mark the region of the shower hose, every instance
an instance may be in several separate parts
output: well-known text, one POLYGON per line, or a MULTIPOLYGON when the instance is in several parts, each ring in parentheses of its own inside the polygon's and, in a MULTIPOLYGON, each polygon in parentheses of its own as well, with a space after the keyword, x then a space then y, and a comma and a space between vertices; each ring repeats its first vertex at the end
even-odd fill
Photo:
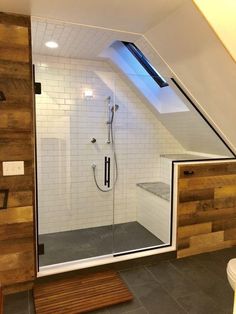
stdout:
POLYGON ((115 141, 114 143, 113 129, 112 122, 111 124, 111 141, 113 154, 114 158, 115 170, 115 176, 112 187, 108 189, 104 189, 101 187, 99 185, 97 181, 96 174, 96 164, 92 165, 94 181, 98 189, 102 192, 109 192, 113 190, 117 182, 118 178, 118 165, 116 152, 115 141))

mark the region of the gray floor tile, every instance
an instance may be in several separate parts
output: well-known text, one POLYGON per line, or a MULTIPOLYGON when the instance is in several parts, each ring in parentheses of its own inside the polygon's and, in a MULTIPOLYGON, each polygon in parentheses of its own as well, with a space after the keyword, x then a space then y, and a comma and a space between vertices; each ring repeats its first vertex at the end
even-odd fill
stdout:
POLYGON ((161 285, 172 297, 177 298, 181 296, 184 296, 198 291, 199 289, 195 284, 194 282, 185 278, 170 262, 166 261, 157 264, 148 266, 147 268, 161 285))
POLYGON ((200 292, 196 293, 183 297, 178 298, 178 303, 181 304, 188 314, 227 314, 226 310, 223 310, 217 306, 217 305, 210 297, 203 293, 204 292, 198 291, 200 292))
POLYGON ((124 281, 131 287, 133 286, 145 284, 151 282, 155 282, 155 279, 153 275, 144 267, 137 267, 139 268, 134 268, 122 271, 120 271, 120 274, 124 281))
POLYGON ((215 272, 216 268, 212 271, 208 264, 204 264, 203 262, 200 262, 200 258, 193 257, 171 262, 176 268, 176 269, 197 286, 207 295, 214 300, 218 307, 222 309, 226 309, 232 307, 233 294, 232 290, 229 285, 226 278, 224 281, 219 274, 215 272))
POLYGON ((192 258, 184 258, 182 259, 175 260, 170 262, 184 277, 193 282, 200 288, 203 289, 208 289, 212 287, 212 285, 220 280, 220 277, 216 274, 202 265, 197 261, 192 258))
POLYGON ((121 314, 126 313, 132 311, 136 311, 134 310, 140 309, 141 305, 140 301, 135 298, 130 302, 125 302, 127 303, 119 304, 114 306, 108 307, 109 313, 114 314, 121 314))
POLYGON ((210 283, 212 284, 211 285, 208 289, 203 289, 204 292, 210 297, 215 300, 215 301, 220 308, 225 309, 233 307, 233 302, 234 296, 233 291, 228 282, 224 282, 223 280, 219 280, 215 282, 210 283))
POLYGON ((200 254, 193 257, 193 261, 194 260, 198 262, 205 267, 213 272, 219 276, 223 279, 226 279, 227 276, 226 271, 227 262, 225 260, 221 259, 219 255, 215 255, 211 253, 207 253, 205 254, 200 254))
POLYGON ((141 307, 141 308, 134 310, 126 312, 123 313, 125 314, 147 314, 148 313, 144 307, 141 307))
POLYGON ((236 247, 232 247, 232 248, 222 250, 210 253, 218 262, 220 260, 226 263, 224 264, 227 265, 227 262, 231 259, 236 257, 236 247))
POLYGON ((179 306, 171 296, 165 291, 163 289, 157 282, 149 282, 149 283, 142 285, 133 286, 132 289, 135 294, 139 299, 148 313, 153 314, 161 313, 162 314, 185 314, 186 312, 183 308, 179 306))

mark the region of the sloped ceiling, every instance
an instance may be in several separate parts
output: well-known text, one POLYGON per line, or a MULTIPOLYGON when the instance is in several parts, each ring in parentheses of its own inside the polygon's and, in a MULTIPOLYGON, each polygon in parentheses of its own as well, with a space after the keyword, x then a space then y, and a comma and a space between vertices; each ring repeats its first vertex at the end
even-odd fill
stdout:
POLYGON ((70 22, 96 26, 138 33, 143 33, 174 11, 187 0, 148 0, 144 1, 130 0, 78 0, 0 0, 0 11, 24 14, 28 14, 41 17, 57 19, 70 22))
POLYGON ((181 7, 156 26, 148 31, 144 36, 151 44, 154 49, 164 58, 173 74, 192 98, 204 114, 208 119, 222 135, 228 144, 236 151, 236 134, 235 129, 236 105, 235 107, 236 91, 235 85, 236 79, 236 64, 222 44, 203 16, 192 2, 187 2, 181 7))
MULTIPOLYGON (((144 37, 140 35, 86 26, 76 25, 69 23, 59 22, 51 19, 33 18, 32 20, 33 54, 48 55, 56 57, 62 57, 84 59, 99 59, 104 58, 117 65, 116 60, 107 54, 110 49, 107 49, 114 41, 121 40, 131 41, 136 43, 160 73, 162 75, 169 80, 171 73, 161 58, 155 52, 147 42, 144 37), (59 45, 58 49, 50 49, 45 46, 45 42, 51 39, 57 41, 59 45)), ((205 122, 197 115, 191 111, 184 113, 167 113, 166 109, 172 104, 175 108, 180 99, 174 97, 167 93, 165 97, 161 97, 162 93, 158 93, 155 99, 160 102, 163 107, 165 114, 159 114, 157 110, 143 97, 144 103, 152 110, 157 117, 186 150, 195 151, 220 155, 227 155, 228 152, 205 122)), ((127 84, 131 84, 133 75, 129 68, 128 64, 125 64, 123 69, 118 69, 123 71, 127 84)), ((143 96, 143 90, 137 87, 135 89, 139 96, 143 96)), ((128 60, 127 55, 124 60, 128 60)), ((120 58, 118 63, 120 64, 120 58)))
POLYGON ((234 0, 219 1, 205 0, 194 0, 194 1, 200 10, 206 18, 214 30, 221 40, 224 45, 228 50, 231 55, 236 62, 236 1, 234 0))

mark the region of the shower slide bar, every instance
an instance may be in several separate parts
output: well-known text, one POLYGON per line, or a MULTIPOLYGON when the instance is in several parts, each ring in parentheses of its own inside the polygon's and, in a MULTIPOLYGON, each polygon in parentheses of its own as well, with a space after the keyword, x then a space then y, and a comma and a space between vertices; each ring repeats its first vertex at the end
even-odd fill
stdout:
POLYGON ((105 156, 104 163, 104 185, 108 187, 109 189, 110 185, 110 157, 105 156))

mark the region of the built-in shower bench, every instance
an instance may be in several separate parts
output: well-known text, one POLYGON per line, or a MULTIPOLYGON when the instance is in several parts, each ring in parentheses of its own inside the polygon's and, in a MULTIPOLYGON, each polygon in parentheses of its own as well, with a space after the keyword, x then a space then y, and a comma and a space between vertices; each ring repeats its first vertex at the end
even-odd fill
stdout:
POLYGON ((147 182, 143 183, 138 183, 137 186, 159 197, 167 201, 170 201, 170 185, 163 182, 147 182))
POLYGON ((165 243, 169 243, 170 218, 170 214, 171 210, 170 206, 170 185, 159 181, 154 182, 149 182, 137 183, 137 188, 136 192, 137 200, 137 221, 162 241, 165 243))

